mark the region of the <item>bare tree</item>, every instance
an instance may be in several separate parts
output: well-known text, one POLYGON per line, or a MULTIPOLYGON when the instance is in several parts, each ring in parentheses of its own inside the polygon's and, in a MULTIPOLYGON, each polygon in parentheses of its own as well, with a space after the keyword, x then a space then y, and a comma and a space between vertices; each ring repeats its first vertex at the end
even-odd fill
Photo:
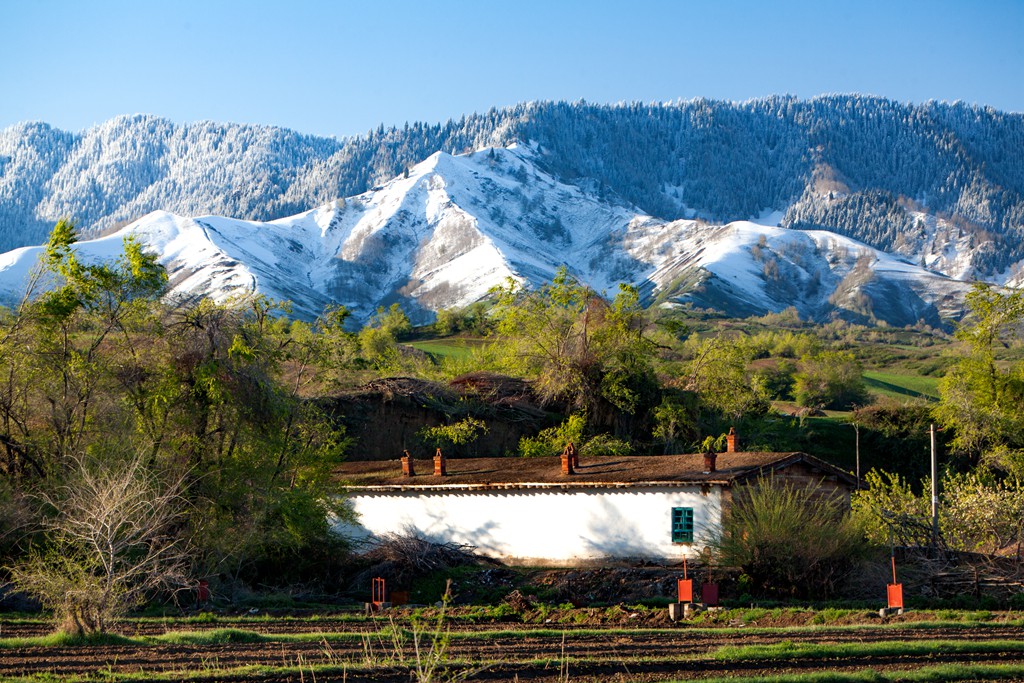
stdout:
POLYGON ((52 610, 59 629, 72 633, 85 634, 103 632, 126 611, 142 603, 153 591, 183 586, 187 543, 176 533, 183 510, 182 478, 165 480, 147 468, 139 454, 110 465, 83 458, 75 458, 76 472, 70 481, 53 495, 40 496, 42 502, 54 512, 44 523, 49 545, 12 570, 14 582, 52 610))

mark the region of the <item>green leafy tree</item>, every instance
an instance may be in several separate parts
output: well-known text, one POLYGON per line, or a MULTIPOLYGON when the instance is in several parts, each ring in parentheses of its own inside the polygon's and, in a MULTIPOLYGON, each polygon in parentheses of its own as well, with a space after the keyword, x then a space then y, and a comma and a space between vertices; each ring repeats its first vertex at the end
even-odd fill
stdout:
POLYGON ((151 308, 166 285, 166 274, 154 255, 146 252, 134 237, 125 237, 123 254, 111 263, 84 263, 73 249, 77 239, 72 223, 62 220, 56 225, 44 251, 38 283, 47 286, 40 294, 31 290, 25 303, 7 323, 0 341, 0 370, 5 388, 0 399, 0 443, 4 444, 6 471, 15 478, 30 473, 40 477, 60 476, 73 456, 83 453, 91 439, 112 433, 108 428, 117 421, 120 407, 104 386, 137 351, 141 333, 152 321, 151 308))
POLYGON ((799 370, 794 376, 794 392, 797 404, 803 406, 837 409, 844 409, 867 402, 868 396, 863 379, 861 366, 852 353, 837 351, 824 351, 812 356, 806 356, 801 360, 799 370))
POLYGON ((949 473, 943 478, 942 485, 943 492, 940 522, 944 536, 953 547, 969 551, 995 554, 1010 549, 1019 560, 1024 542, 1024 485, 1017 479, 998 480, 978 472, 966 473, 949 473))
POLYGON ((697 412, 693 406, 689 406, 666 396, 653 412, 654 421, 653 436, 663 443, 665 454, 678 452, 682 443, 695 438, 698 432, 697 427, 697 412))
POLYGON ((1024 322, 1024 294, 1018 291, 1002 292, 989 285, 977 283, 965 299, 971 313, 955 334, 966 346, 967 352, 940 382, 940 401, 934 412, 937 421, 954 434, 950 444, 954 452, 975 462, 983 460, 992 465, 1020 476, 1024 474, 1024 399, 1024 363, 1000 362, 996 352, 1005 345, 1019 344, 1021 326, 1024 322))
POLYGON ((691 338, 686 345, 691 358, 684 367, 683 384, 685 389, 696 393, 703 403, 727 418, 735 420, 747 415, 763 415, 770 407, 769 393, 761 378, 749 371, 748 366, 751 359, 749 347, 741 342, 721 336, 705 338, 691 338))
MULTIPOLYGON (((145 469, 181 478, 187 512, 175 527, 181 538, 194 539, 196 571, 248 580, 266 580, 287 571, 317 573, 334 566, 343 554, 328 525, 329 514, 337 512, 331 470, 348 444, 343 432, 307 395, 324 369, 333 371, 353 357, 354 337, 343 330, 345 310, 330 311, 315 326, 286 319, 287 308, 257 295, 220 305, 208 300, 167 305, 158 300, 166 279, 157 261, 132 240, 126 240, 124 255, 109 263, 83 263, 76 254, 74 228, 62 221, 47 246, 41 282, 50 287, 31 297, 18 311, 0 318, 0 467, 16 490, 32 489, 56 501, 74 477, 79 459, 107 459, 114 466, 127 446, 144 457, 145 469)), ((54 538, 55 531, 43 523, 43 536, 54 538)))
POLYGON ((433 325, 434 332, 440 336, 450 336, 460 331, 461 327, 462 321, 459 311, 452 309, 440 309, 436 313, 433 325))
POLYGON ((370 322, 369 326, 378 329, 382 330, 397 340, 401 339, 412 331, 412 326, 407 314, 398 303, 393 303, 389 308, 379 307, 370 322))
POLYGON ((380 307, 372 318, 358 333, 358 344, 360 356, 364 362, 369 364, 379 372, 384 373, 393 371, 401 367, 402 355, 398 345, 399 339, 408 334, 412 327, 409 319, 398 303, 394 303, 387 309, 380 307))
POLYGON ((306 571, 319 560, 330 566, 330 553, 341 554, 338 540, 330 535, 328 515, 343 512, 333 499, 332 466, 340 460, 349 441, 315 404, 301 399, 302 379, 311 375, 324 352, 304 325, 291 323, 276 314, 277 306, 261 296, 220 306, 205 301, 180 313, 172 344, 181 392, 173 401, 170 457, 184 458, 195 480, 190 489, 192 524, 201 561, 206 570, 238 579, 306 571), (293 381, 287 385, 279 379, 286 367, 293 381))
POLYGON ((851 505, 854 516, 858 519, 868 541, 879 546, 894 544, 904 546, 926 545, 930 543, 932 531, 929 503, 921 496, 916 495, 907 480, 894 473, 873 469, 864 476, 865 487, 853 494, 851 498, 851 505))
MULTIPOLYGON (((965 473, 948 472, 942 477, 939 511, 940 529, 944 542, 954 550, 1004 554, 1010 550, 1019 557, 1024 546, 1024 486, 1017 479, 998 479, 989 473, 977 472, 965 473)), ((866 488, 854 493, 851 506, 869 541, 878 545, 925 546, 932 543, 932 527, 930 503, 927 495, 915 493, 908 482, 900 476, 873 469, 865 478, 866 488)), ((930 479, 921 481, 921 491, 930 491, 930 479)))
POLYGON ((536 390, 545 401, 563 400, 573 409, 593 415, 609 406, 631 415, 650 401, 657 392, 650 358, 654 344, 645 336, 646 320, 636 288, 622 285, 614 300, 608 302, 575 279, 563 267, 549 285, 530 292, 514 282, 496 291, 494 314, 497 324, 495 348, 505 369, 534 379, 536 390))

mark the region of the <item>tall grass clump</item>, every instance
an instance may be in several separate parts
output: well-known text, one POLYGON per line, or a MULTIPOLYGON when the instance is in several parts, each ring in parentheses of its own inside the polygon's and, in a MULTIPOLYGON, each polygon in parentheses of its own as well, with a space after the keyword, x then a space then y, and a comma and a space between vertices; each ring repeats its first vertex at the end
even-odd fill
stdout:
POLYGON ((736 490, 732 506, 727 510, 721 531, 713 546, 720 563, 739 568, 748 577, 751 591, 761 596, 808 597, 829 597, 835 594, 841 582, 866 550, 859 525, 851 518, 845 498, 814 486, 798 488, 791 483, 768 477, 736 490))

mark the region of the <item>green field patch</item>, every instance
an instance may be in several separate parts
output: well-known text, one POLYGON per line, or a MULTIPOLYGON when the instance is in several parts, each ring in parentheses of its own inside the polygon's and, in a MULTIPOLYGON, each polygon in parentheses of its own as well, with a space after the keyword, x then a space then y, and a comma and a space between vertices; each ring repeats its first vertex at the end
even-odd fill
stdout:
POLYGON ((933 377, 872 370, 863 373, 865 383, 871 393, 899 400, 915 398, 933 401, 938 400, 939 396, 937 379, 933 377))
POLYGON ((469 360, 475 350, 488 344, 485 340, 472 338, 444 338, 409 342, 405 344, 417 349, 437 359, 444 358, 450 358, 456 360, 469 360))

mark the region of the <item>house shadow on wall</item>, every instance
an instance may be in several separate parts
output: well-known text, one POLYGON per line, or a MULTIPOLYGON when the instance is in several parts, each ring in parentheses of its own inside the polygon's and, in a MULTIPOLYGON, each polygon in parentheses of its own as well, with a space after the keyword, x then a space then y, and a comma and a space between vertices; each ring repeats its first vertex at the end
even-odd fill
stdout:
POLYGON ((653 554, 650 546, 640 540, 644 538, 644 531, 635 520, 627 518, 617 506, 611 505, 607 500, 600 500, 598 507, 599 513, 592 515, 587 521, 585 533, 581 534, 584 547, 588 549, 588 559, 599 557, 620 560, 625 558, 662 559, 653 554))

